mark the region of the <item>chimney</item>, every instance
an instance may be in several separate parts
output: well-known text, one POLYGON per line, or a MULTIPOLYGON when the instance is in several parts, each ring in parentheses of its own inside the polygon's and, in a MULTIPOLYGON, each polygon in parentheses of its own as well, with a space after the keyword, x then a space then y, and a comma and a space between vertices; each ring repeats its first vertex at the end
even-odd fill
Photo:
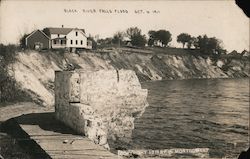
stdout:
POLYGON ((62 28, 64 28, 64 25, 62 25, 62 28))

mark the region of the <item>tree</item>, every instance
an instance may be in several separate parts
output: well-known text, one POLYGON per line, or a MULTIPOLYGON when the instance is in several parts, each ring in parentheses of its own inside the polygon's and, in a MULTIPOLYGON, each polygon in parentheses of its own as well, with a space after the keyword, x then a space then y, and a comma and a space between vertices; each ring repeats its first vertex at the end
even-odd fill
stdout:
POLYGON ((103 45, 108 45, 112 44, 112 38, 107 38, 103 39, 98 39, 97 42, 98 44, 103 45))
POLYGON ((127 36, 130 38, 131 42, 131 43, 133 46, 137 46, 141 47, 145 46, 145 45, 147 41, 145 35, 143 35, 141 34, 141 30, 139 28, 135 27, 130 27, 132 28, 128 28, 126 31, 127 36))
POLYGON ((153 39, 156 39, 156 31, 152 30, 151 29, 148 33, 149 37, 153 39))
POLYGON ((201 52, 206 52, 207 49, 208 51, 208 45, 209 37, 208 39, 207 35, 200 36, 200 34, 197 38, 196 44, 197 48, 201 50, 201 52))
POLYGON ((191 43, 192 38, 191 35, 190 35, 186 33, 182 33, 177 36, 177 41, 178 43, 182 43, 183 44, 183 48, 184 48, 186 43, 189 44, 187 43, 191 44, 192 42, 191 43))
POLYGON ((221 44, 222 42, 218 39, 214 37, 210 38, 209 37, 208 46, 208 50, 209 48, 212 52, 210 53, 215 54, 221 54, 221 50, 222 50, 221 44))
POLYGON ((154 39, 150 38, 149 38, 148 42, 148 46, 153 46, 154 44, 154 39))
POLYGON ((194 37, 193 38, 193 45, 195 48, 196 49, 200 48, 199 47, 198 41, 199 42, 198 38, 194 37))
POLYGON ((133 36, 132 35, 131 43, 133 46, 144 47, 147 41, 145 35, 137 34, 133 36))
POLYGON ((217 54, 219 55, 226 51, 224 49, 223 51, 222 45, 222 41, 214 37, 210 38, 206 35, 202 35, 204 36, 198 36, 196 41, 195 46, 199 49, 201 53, 211 55, 217 54))
POLYGON ((127 29, 126 32, 127 36, 131 39, 132 39, 132 37, 139 34, 140 36, 141 32, 141 29, 140 29, 136 27, 131 27, 127 29))
POLYGON ((151 30, 148 32, 149 38, 148 42, 149 46, 150 46, 154 45, 155 41, 159 41, 161 42, 163 46, 167 46, 172 39, 171 37, 171 33, 169 31, 163 30, 153 31, 155 30, 151 30))
POLYGON ((191 38, 187 43, 187 48, 190 49, 193 45, 195 47, 196 38, 195 37, 191 37, 191 38))
POLYGON ((112 43, 117 44, 120 46, 122 43, 123 45, 124 36, 125 36, 124 32, 118 32, 116 33, 115 33, 112 39, 112 43))
POLYGON ((172 36, 170 32, 165 30, 158 30, 155 34, 156 40, 158 40, 164 45, 162 46, 167 46, 170 41, 172 41, 171 35, 172 36))
POLYGON ((86 39, 89 40, 92 42, 92 49, 97 49, 97 43, 92 36, 90 36, 86 39))
POLYGON ((153 46, 156 39, 155 35, 156 37, 156 31, 152 30, 151 29, 148 33, 149 37, 148 44, 149 46, 153 46))
POLYGON ((22 49, 26 48, 26 37, 30 34, 25 34, 20 38, 19 43, 20 48, 24 48, 22 49))

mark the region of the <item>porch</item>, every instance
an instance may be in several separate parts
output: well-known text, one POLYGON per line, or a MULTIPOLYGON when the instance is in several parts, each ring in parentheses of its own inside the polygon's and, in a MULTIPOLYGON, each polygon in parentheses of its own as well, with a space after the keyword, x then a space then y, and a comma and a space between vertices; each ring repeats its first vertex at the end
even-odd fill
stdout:
POLYGON ((66 43, 67 39, 65 38, 56 38, 51 40, 52 46, 52 48, 66 48, 66 43))

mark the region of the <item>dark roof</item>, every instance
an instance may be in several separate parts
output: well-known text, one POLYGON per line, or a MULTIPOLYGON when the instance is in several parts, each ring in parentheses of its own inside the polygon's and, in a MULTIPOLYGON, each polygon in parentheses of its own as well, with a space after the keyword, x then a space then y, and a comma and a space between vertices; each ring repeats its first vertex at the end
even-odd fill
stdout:
MULTIPOLYGON (((55 28, 49 27, 51 28, 46 28, 44 29, 48 29, 51 35, 52 34, 59 34, 66 35, 71 31, 74 29, 78 29, 76 28, 55 28)), ((79 29, 82 30, 85 34, 85 30, 83 29, 79 29)))
POLYGON ((29 34, 28 34, 24 36, 26 40, 26 38, 28 38, 36 32, 41 32, 46 38, 50 39, 50 37, 49 37, 42 31, 38 29, 36 30, 35 30, 29 34))

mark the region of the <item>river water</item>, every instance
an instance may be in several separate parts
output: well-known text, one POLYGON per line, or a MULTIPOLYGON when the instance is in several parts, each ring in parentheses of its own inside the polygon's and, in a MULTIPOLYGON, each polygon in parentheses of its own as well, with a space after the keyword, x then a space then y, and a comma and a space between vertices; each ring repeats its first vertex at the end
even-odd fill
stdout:
POLYGON ((249 139, 248 135, 249 127, 249 79, 194 79, 190 80, 160 81, 142 83, 142 87, 148 89, 149 92, 148 97, 149 107, 147 107, 142 117, 135 120, 135 130, 133 131, 132 142, 134 149, 158 149, 181 148, 209 148, 209 153, 210 157, 237 157, 241 151, 246 150, 249 146, 249 139))

